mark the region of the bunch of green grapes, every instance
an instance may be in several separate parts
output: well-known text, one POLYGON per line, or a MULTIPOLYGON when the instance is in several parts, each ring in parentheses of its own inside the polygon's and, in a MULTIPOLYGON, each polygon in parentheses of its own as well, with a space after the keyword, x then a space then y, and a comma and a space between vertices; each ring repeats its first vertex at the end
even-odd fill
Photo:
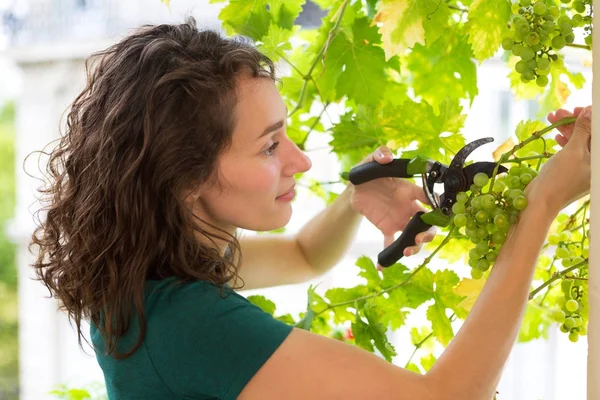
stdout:
POLYGON ((584 26, 585 42, 588 46, 592 46, 592 20, 593 0, 561 0, 561 2, 565 4, 570 4, 572 1, 571 8, 576 12, 571 19, 576 27, 584 26))
MULTIPOLYGON (((591 24, 591 16, 584 16, 576 12, 572 18, 568 16, 565 9, 552 5, 548 5, 542 0, 533 1, 529 0, 521 0, 513 5, 513 13, 516 14, 510 25, 510 34, 502 40, 502 47, 508 51, 512 51, 514 55, 521 58, 515 65, 515 70, 521 75, 521 79, 525 84, 535 80, 538 86, 543 87, 547 85, 552 62, 559 59, 556 51, 574 42, 576 38, 572 28, 591 24)), ((587 11, 589 6, 585 3, 592 0, 574 0, 572 9, 587 11)), ((572 0, 560 0, 564 3, 570 3, 572 0)))
MULTIPOLYGON (((587 333, 587 317, 582 314, 585 306, 583 299, 585 282, 585 278, 573 275, 571 276, 564 276, 560 284, 562 295, 558 302, 560 309, 556 309, 551 313, 554 320, 561 324, 560 328, 562 332, 569 334, 569 339, 573 342, 577 342, 579 337, 587 333)), ((571 232, 567 230, 558 234, 554 234, 549 237, 549 244, 556 246, 555 257, 561 260, 562 266, 566 268, 578 265, 584 265, 589 255, 589 248, 583 246, 583 242, 578 241, 574 243, 571 232)), ((584 268, 579 268, 580 271, 584 268)))
POLYGON ((476 246, 469 251, 469 259, 468 263, 471 268, 471 276, 475 279, 479 279, 493 264, 512 224, 516 223, 519 213, 527 207, 527 200, 524 194, 524 189, 538 173, 526 165, 519 165, 511 168, 507 174, 495 180, 490 188, 490 180, 485 173, 479 173, 475 175, 473 184, 470 189, 471 195, 461 191, 457 196, 457 201, 452 208, 454 215, 453 222, 459 228, 464 228, 464 233, 476 246))
POLYGON ((560 300, 561 309, 556 309, 551 313, 554 320, 561 323, 560 328, 561 332, 568 333, 569 341, 577 342, 579 338, 587 333, 587 326, 581 313, 584 306, 582 299, 583 295, 583 281, 574 279, 563 279, 561 283, 561 288, 564 298, 560 300))

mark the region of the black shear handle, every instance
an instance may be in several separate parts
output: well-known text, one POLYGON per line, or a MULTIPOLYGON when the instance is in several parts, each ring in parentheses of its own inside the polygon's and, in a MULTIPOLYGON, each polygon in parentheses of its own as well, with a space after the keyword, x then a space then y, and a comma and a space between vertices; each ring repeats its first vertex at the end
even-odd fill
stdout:
POLYGON ((405 158, 401 158, 399 159, 395 159, 391 162, 386 164, 381 164, 375 161, 363 164, 356 167, 352 168, 349 174, 349 178, 350 182, 356 185, 361 184, 376 179, 386 177, 391 177, 408 178, 414 176, 407 173, 407 167, 411 159, 405 158))
POLYGON ((418 234, 427 230, 432 226, 424 222, 421 217, 424 213, 423 211, 419 211, 411 219, 398 239, 396 240, 389 246, 379 253, 378 258, 378 264, 384 267, 389 267, 403 257, 404 250, 408 247, 416 245, 415 239, 418 234))

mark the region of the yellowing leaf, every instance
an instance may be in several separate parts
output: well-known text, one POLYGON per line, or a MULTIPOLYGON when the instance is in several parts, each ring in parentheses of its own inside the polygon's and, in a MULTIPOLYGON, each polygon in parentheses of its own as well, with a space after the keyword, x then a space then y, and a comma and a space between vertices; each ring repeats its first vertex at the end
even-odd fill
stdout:
POLYGON ((475 58, 482 61, 493 56, 500 46, 503 38, 507 34, 509 30, 507 26, 510 16, 510 1, 506 0, 475 0, 469 8, 468 21, 466 25, 470 35, 469 42, 472 46, 475 58))
POLYGON ((456 294, 460 296, 465 296, 466 298, 461 301, 457 306, 469 311, 471 310, 485 283, 484 279, 475 280, 473 279, 462 279, 458 284, 453 291, 456 294))
POLYGON ((515 143, 512 137, 510 137, 495 150, 494 150, 492 154, 494 161, 498 161, 503 154, 511 150, 515 145, 515 143))
POLYGON ((382 6, 373 20, 373 23, 381 23, 379 31, 382 36, 382 46, 385 51, 386 61, 393 56, 404 53, 405 50, 412 47, 417 43, 425 44, 425 34, 421 16, 419 15, 418 4, 418 0, 392 0, 381 2, 382 6))

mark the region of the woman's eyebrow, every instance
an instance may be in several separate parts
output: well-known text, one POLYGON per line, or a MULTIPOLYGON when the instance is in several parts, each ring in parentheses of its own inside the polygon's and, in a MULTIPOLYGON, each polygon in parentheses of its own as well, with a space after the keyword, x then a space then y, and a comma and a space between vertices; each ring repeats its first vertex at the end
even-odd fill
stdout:
MULTIPOLYGON (((266 135, 275 131, 282 128, 286 120, 282 119, 275 123, 265 128, 258 138, 259 139, 266 135)), ((288 109, 286 105, 286 117, 287 115, 288 109)))

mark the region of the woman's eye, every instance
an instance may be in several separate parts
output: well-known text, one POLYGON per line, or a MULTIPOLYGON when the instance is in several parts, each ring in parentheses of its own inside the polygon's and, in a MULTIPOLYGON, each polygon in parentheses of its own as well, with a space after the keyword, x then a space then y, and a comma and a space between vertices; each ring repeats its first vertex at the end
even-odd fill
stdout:
POLYGON ((280 142, 276 142, 263 152, 263 154, 268 155, 268 156, 272 155, 276 148, 278 147, 279 143, 280 142))

